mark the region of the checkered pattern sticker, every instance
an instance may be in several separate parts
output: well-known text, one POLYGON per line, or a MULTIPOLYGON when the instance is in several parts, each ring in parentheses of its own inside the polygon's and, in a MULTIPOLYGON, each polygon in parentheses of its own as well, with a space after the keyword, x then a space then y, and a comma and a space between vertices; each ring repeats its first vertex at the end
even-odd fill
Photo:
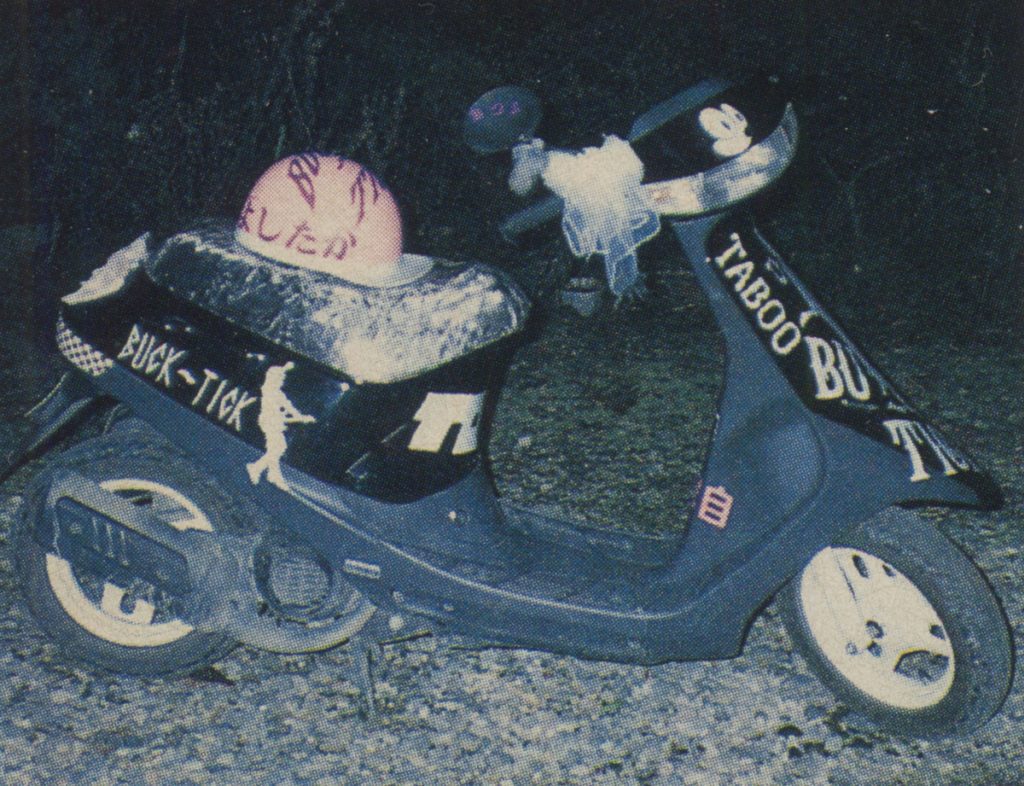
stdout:
POLYGON ((108 370, 113 366, 113 361, 102 353, 83 341, 68 328, 62 318, 58 318, 56 334, 57 345, 63 355, 76 367, 92 376, 99 376, 108 370))

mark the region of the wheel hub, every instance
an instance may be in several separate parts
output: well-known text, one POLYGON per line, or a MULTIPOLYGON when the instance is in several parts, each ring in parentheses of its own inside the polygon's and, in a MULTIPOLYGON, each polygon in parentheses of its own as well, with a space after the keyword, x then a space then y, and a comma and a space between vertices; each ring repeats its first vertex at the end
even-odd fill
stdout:
POLYGON ((822 653, 840 673, 860 690, 880 702, 907 710, 921 710, 940 702, 951 689, 955 673, 955 658, 943 624, 936 611, 922 593, 908 578, 884 561, 866 552, 850 548, 830 547, 818 552, 802 573, 800 583, 800 600, 807 624, 822 653))

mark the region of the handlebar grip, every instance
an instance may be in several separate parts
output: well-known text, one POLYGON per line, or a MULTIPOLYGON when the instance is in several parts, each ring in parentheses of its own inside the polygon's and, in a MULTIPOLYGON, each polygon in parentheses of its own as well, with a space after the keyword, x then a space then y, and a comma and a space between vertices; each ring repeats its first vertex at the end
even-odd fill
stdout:
POLYGON ((502 237, 509 242, 513 241, 520 235, 560 215, 563 207, 563 200, 555 195, 550 195, 540 201, 510 216, 502 223, 500 230, 502 237))

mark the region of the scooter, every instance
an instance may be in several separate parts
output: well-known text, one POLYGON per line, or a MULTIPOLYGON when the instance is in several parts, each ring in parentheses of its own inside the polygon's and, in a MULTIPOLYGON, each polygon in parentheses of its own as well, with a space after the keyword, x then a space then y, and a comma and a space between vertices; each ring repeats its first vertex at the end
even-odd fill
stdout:
MULTIPOLYGON (((378 289, 333 282, 233 249, 230 223, 207 222, 156 245, 147 235, 115 254, 62 303, 56 341, 72 369, 28 415, 36 427, 6 468, 8 473, 98 410, 106 414, 103 432, 55 456, 27 488, 12 540, 18 577, 32 615, 66 652, 94 666, 130 674, 183 674, 215 661, 239 642, 277 652, 317 651, 353 638, 377 608, 389 615, 393 631, 411 625, 460 634, 485 646, 522 647, 635 665, 735 657, 757 613, 780 591, 783 621, 812 667, 842 700, 894 732, 915 736, 966 733, 996 713, 1010 686, 1012 659, 1009 631, 998 601, 970 559, 907 506, 919 503, 998 507, 1001 494, 989 477, 924 419, 858 349, 738 207, 774 182, 792 159, 797 139, 796 112, 769 82, 734 85, 709 79, 662 102, 636 120, 627 139, 614 142, 631 196, 614 220, 594 219, 594 200, 552 197, 514 215, 503 227, 510 238, 561 214, 573 248, 604 253, 615 292, 635 286, 631 244, 667 224, 710 304, 729 351, 726 377, 697 500, 685 530, 659 535, 599 529, 503 504, 482 465, 494 402, 528 312, 528 301, 507 275, 482 265, 435 262, 421 280, 378 289), (639 183, 632 155, 642 154, 649 182, 639 183)), ((545 174, 556 154, 531 138, 541 113, 532 93, 505 89, 474 102, 465 119, 468 141, 479 150, 517 149, 519 186, 545 174)))

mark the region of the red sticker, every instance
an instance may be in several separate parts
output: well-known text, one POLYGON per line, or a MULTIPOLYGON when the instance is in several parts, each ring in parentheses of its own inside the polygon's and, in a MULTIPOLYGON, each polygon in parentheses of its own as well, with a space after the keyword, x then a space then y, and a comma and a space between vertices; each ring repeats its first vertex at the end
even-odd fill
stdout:
POLYGON ((705 490, 698 509, 697 518, 719 529, 725 529, 730 514, 734 498, 721 486, 708 486, 705 490))

